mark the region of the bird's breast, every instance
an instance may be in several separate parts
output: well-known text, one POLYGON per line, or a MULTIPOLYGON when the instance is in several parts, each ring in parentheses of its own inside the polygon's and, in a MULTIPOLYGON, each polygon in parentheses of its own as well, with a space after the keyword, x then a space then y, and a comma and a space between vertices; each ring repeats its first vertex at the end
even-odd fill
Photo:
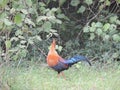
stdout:
POLYGON ((48 55, 47 58, 47 62, 50 67, 56 66, 57 65, 59 61, 59 57, 55 55, 48 55))

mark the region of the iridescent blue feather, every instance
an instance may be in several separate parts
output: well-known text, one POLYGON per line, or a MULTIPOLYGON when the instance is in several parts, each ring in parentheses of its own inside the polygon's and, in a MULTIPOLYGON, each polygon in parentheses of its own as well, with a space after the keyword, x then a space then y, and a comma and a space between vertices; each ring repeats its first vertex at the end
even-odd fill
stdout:
POLYGON ((80 61, 87 61, 91 67, 91 64, 88 59, 84 56, 77 55, 73 57, 66 60, 65 63, 69 65, 67 66, 70 66, 80 61))

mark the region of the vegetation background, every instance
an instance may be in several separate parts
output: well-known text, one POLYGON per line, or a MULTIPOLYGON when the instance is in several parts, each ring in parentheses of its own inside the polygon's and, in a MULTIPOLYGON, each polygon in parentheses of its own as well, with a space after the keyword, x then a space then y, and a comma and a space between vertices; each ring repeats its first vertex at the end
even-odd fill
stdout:
MULTIPOLYGON (((84 66, 79 63, 74 67, 73 66, 73 71, 78 74, 77 78, 72 80, 77 84, 77 90, 79 90, 79 83, 87 83, 87 80, 80 81, 76 81, 76 79, 82 77, 76 69, 77 68, 82 69, 83 73, 87 74, 89 71, 90 75, 95 72, 98 74, 94 75, 95 79, 99 77, 95 75, 99 75, 102 73, 108 76, 110 72, 112 76, 106 80, 108 81, 115 75, 116 75, 113 81, 119 78, 120 70, 119 66, 120 62, 120 0, 0 0, 0 71, 1 69, 0 76, 0 87, 4 86, 9 88, 7 90, 11 89, 12 90, 25 90, 30 90, 30 84, 23 84, 25 76, 25 72, 28 77, 30 72, 32 78, 41 78, 45 75, 49 75, 50 74, 51 76, 44 80, 47 80, 55 74, 55 73, 44 68, 46 61, 45 59, 49 49, 50 44, 53 38, 57 38, 57 46, 56 48, 58 52, 62 57, 67 58, 71 57, 74 55, 78 54, 87 56, 89 58, 93 65, 92 69, 86 71, 84 66), (103 70, 103 71, 99 72, 99 70, 95 70, 95 68, 103 70), (14 71, 16 78, 12 77, 14 71), (38 77, 38 73, 44 73, 38 77), (18 81, 17 85, 12 81, 18 81), (109 68, 111 71, 107 73, 106 70, 109 71, 109 68), (111 73, 115 70, 116 73, 111 73), (32 73, 37 72, 36 75, 32 73), (33 68, 36 68, 35 72, 33 68), (19 83, 19 77, 21 81, 19 83), (28 69, 28 74, 26 69, 28 69), (21 87, 22 89, 17 88, 21 87), (44 72, 45 70, 47 74, 44 72), (17 75, 15 74, 17 71, 17 75), (80 67, 83 66, 84 68, 80 67)), ((46 83, 50 88, 42 87, 34 86, 35 84, 39 85, 39 79, 34 79, 29 83, 33 83, 33 87, 38 87, 37 89, 31 88, 31 90, 37 90, 42 89, 49 90, 59 89, 59 85, 55 85, 55 83, 46 83)), ((99 88, 99 82, 97 87, 97 83, 93 90, 103 90, 107 90, 106 86, 103 85, 103 88, 99 88)), ((68 87, 72 90, 74 89, 74 83, 70 83, 67 81, 65 81, 66 84, 69 83, 68 87)), ((80 89, 88 90, 91 90, 89 86, 93 87, 92 84, 88 82, 88 86, 85 87, 80 89)), ((51 82, 55 82, 59 81, 61 82, 60 86, 62 87, 62 83, 61 79, 55 79, 56 77, 51 80, 51 82)), ((117 83, 111 81, 112 83, 108 87, 112 87, 113 83, 117 83)), ((67 75, 69 76, 70 72, 66 71, 67 75)), ((116 86, 112 88, 118 87, 118 81, 116 86)), ((108 90, 118 90, 116 89, 110 89, 108 90)), ((29 81, 25 79, 26 83, 29 81)), ((74 77, 74 75, 71 76, 74 77)), ((92 78, 91 81, 92 82, 92 78)))

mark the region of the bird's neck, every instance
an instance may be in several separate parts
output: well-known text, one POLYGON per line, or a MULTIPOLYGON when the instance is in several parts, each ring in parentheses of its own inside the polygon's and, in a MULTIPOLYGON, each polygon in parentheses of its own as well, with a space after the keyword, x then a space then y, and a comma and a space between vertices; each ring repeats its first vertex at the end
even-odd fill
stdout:
POLYGON ((49 52, 53 53, 57 53, 55 49, 56 44, 54 43, 56 42, 53 42, 50 47, 50 51, 49 52))
POLYGON ((51 48, 48 54, 48 55, 55 54, 53 55, 57 54, 56 55, 58 54, 54 48, 52 50, 51 48))

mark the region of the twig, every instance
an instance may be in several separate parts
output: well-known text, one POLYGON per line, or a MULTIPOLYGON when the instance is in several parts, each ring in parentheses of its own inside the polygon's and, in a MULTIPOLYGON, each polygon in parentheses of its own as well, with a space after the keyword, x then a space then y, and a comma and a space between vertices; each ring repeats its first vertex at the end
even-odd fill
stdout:
POLYGON ((94 58, 90 59, 90 61, 95 61, 96 58, 97 60, 97 57, 92 57, 94 58))
POLYGON ((17 68, 18 68, 22 60, 22 58, 20 58, 19 63, 18 61, 17 68))
MULTIPOLYGON (((85 26, 88 26, 90 22, 98 16, 101 12, 105 5, 104 5, 101 10, 99 10, 97 14, 94 13, 90 7, 89 6, 89 10, 95 15, 90 19, 89 20, 86 24, 85 26)), ((83 31, 80 31, 77 36, 76 38, 78 38, 82 32, 83 31)))
MULTIPOLYGON (((90 22, 94 19, 100 14, 102 10, 105 6, 105 2, 104 1, 103 8, 102 6, 101 10, 99 10, 97 14, 89 20, 85 26, 88 26, 90 22)), ((91 11, 92 11, 90 8, 88 9, 91 11)))
POLYGON ((86 26, 88 26, 90 22, 94 19, 100 14, 101 10, 99 12, 87 22, 86 26))
POLYGON ((77 39, 78 39, 82 32, 82 31, 81 29, 76 38, 77 39))
POLYGON ((38 51, 39 49, 41 53, 46 57, 47 56, 45 52, 44 54, 44 51, 42 49, 38 48, 38 51))

